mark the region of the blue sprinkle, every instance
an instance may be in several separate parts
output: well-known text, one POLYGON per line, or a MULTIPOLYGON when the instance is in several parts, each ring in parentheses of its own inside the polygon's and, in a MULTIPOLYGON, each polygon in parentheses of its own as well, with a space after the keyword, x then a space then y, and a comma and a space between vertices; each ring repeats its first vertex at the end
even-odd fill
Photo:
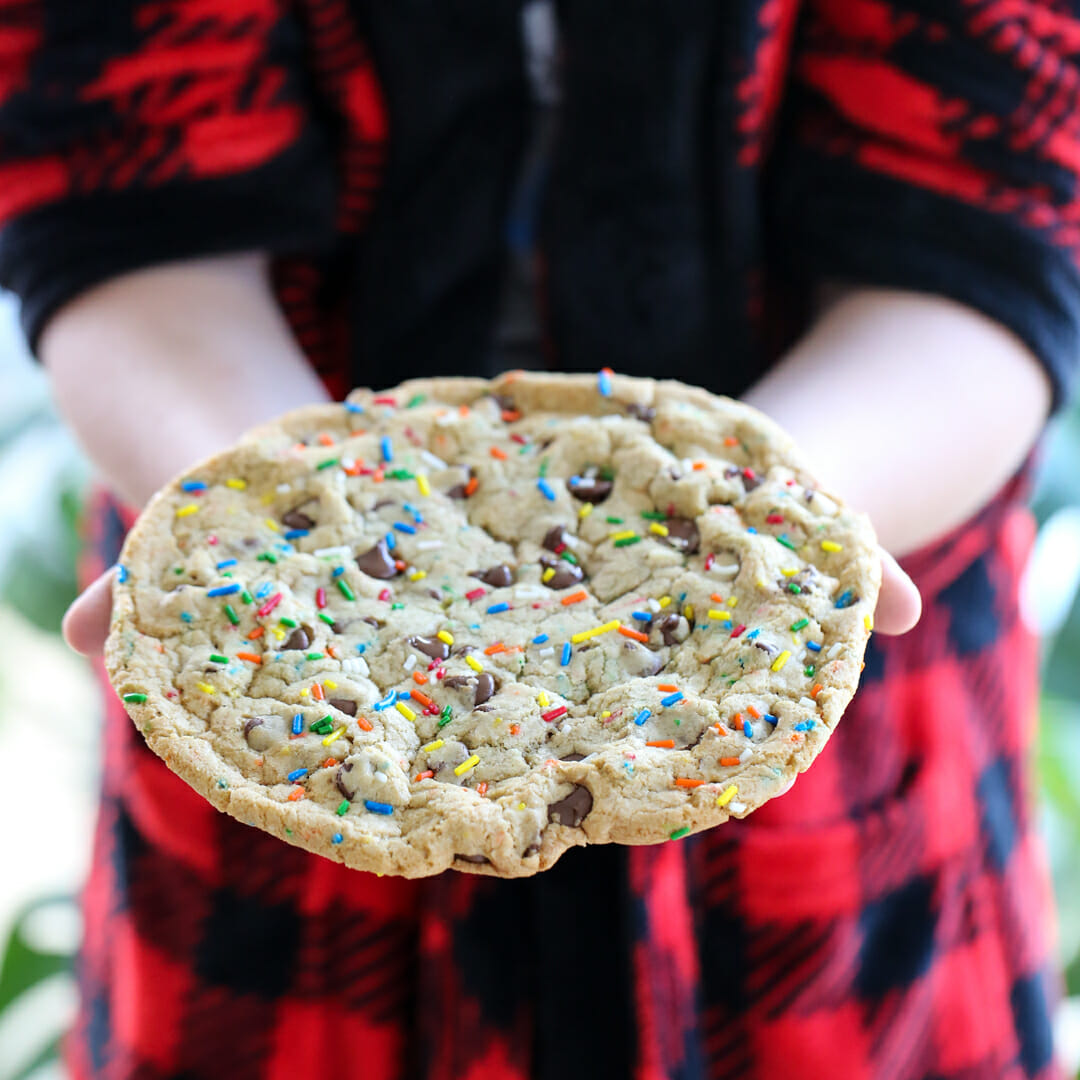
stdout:
POLYGON ((386 698, 374 705, 373 708, 376 711, 381 711, 394 705, 397 700, 397 695, 396 691, 391 691, 386 698))
POLYGON ((396 691, 394 699, 394 703, 405 700, 406 701, 410 699, 410 691, 406 690, 402 691, 396 691))
POLYGON ((372 800, 365 800, 365 806, 370 812, 383 815, 390 815, 393 811, 393 806, 389 804, 379 802, 372 800))
POLYGON ((398 531, 412 535, 415 535, 417 530, 414 525, 402 522, 395 522, 393 527, 398 531))
POLYGON ((764 714, 763 719, 771 725, 774 726, 778 723, 778 719, 775 715, 771 714, 764 714))
POLYGON ((756 535, 758 531, 755 527, 748 527, 747 533, 751 534, 756 535))
POLYGON ((383 461, 388 463, 393 460, 392 442, 389 436, 383 436, 380 442, 383 461))
POLYGON ((570 663, 572 648, 570 643, 567 642, 563 645, 561 657, 561 665, 566 666, 570 663))
POLYGON ((126 582, 129 576, 127 568, 121 563, 116 564, 117 574, 117 579, 120 584, 122 584, 126 582))
POLYGON ((216 597, 230 595, 239 592, 241 587, 236 583, 220 586, 208 590, 207 597, 216 597))
POLYGON ((347 401, 342 403, 346 410, 351 413, 363 413, 364 411, 363 407, 352 402, 347 401))
POLYGON ((361 643, 356 645, 356 651, 361 654, 365 653, 366 648, 366 644, 361 643))
POLYGON ((722 628, 729 631, 734 629, 734 623, 730 620, 726 620, 721 623, 722 628))
POLYGON ((486 610, 488 614, 494 614, 503 612, 509 610, 509 604, 506 602, 500 602, 489 606, 486 610))
POLYGON ((684 700, 684 696, 681 692, 677 691, 661 699, 661 705, 664 707, 670 707, 684 700))
POLYGON ((845 590, 835 602, 835 608, 840 609, 845 608, 851 605, 853 601, 853 598, 851 590, 845 590))
POLYGON ((187 481, 181 484, 183 490, 186 492, 201 492, 206 490, 207 486, 205 482, 197 481, 187 481))
POLYGON ((257 590, 255 594, 256 598, 263 599, 271 592, 273 586, 271 582, 267 582, 257 590))
POLYGON ((186 623, 189 623, 193 621, 193 615, 188 612, 181 612, 180 615, 181 619, 186 623))
POLYGON ((612 386, 610 376, 607 371, 600 371, 598 375, 598 390, 601 395, 607 397, 612 395, 612 386))
POLYGON ((306 768, 298 768, 288 774, 287 779, 292 784, 307 775, 308 771, 306 768))
POLYGON ((538 635, 532 639, 532 643, 537 644, 543 644, 549 640, 549 635, 545 633, 538 635))
POLYGON ((303 724, 303 715, 299 713, 294 715, 292 722, 292 734, 297 735, 302 734, 303 724))
POLYGON ((679 600, 679 604, 682 604, 685 600, 688 594, 685 591, 680 594, 679 600))
POLYGON ((332 572, 332 577, 337 578, 344 574, 345 570, 344 566, 340 566, 335 568, 332 572))
POLYGON ((221 570, 237 564, 237 558, 230 558, 221 561, 216 564, 216 569, 221 570))
POLYGON ((747 634, 746 636, 748 640, 752 640, 756 638, 760 633, 760 628, 757 628, 747 634))
POLYGON ((308 536, 310 530, 306 529, 289 529, 284 534, 285 539, 290 540, 308 536))
POLYGON ((634 723, 638 726, 642 725, 651 717, 651 710, 644 708, 634 717, 634 723))
POLYGON ((753 735, 753 731, 751 723, 747 720, 744 719, 743 724, 743 734, 748 739, 752 739, 753 735))
POLYGON ((398 544, 392 533, 387 533, 385 537, 385 541, 389 550, 394 550, 398 544))
POLYGON ((810 650, 814 652, 820 652, 822 648, 821 644, 814 642, 807 642, 806 647, 810 650))
POLYGON ((420 512, 415 507, 408 503, 403 504, 403 508, 406 512, 410 513, 417 524, 423 524, 423 518, 420 512))
POLYGON ((290 554, 294 552, 294 546, 288 543, 280 542, 274 545, 275 547, 284 552, 290 554))
POLYGON ((332 837, 332 843, 336 845, 343 842, 343 835, 340 833, 335 833, 332 837))
POLYGON ((815 726, 816 720, 805 720, 794 725, 794 731, 805 731, 810 730, 815 726))
POLYGON ((651 613, 642 611, 635 611, 631 613, 632 618, 638 621, 647 622, 651 621, 652 617, 651 613))
POLYGON ((537 487, 546 498, 550 501, 555 501, 556 495, 554 491, 546 479, 542 477, 537 480, 537 487))

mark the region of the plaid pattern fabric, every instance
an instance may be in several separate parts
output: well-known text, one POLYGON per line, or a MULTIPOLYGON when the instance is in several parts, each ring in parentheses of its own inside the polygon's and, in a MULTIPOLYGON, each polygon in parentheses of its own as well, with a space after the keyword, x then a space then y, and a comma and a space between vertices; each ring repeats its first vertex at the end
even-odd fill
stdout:
MULTIPOLYGON (((685 1080, 794 1076, 811 1080, 1051 1080, 1059 1075, 1052 1060, 1050 1013, 1058 990, 1050 960, 1052 909, 1047 874, 1031 815, 1027 763, 1035 716, 1035 647, 1016 610, 1018 579, 1033 533, 1016 481, 970 524, 907 563, 927 602, 922 624, 905 638, 872 640, 860 691, 828 747, 790 793, 737 824, 655 847, 577 849, 536 880, 498 881, 452 873, 421 881, 376 878, 297 850, 214 811, 152 755, 109 692, 103 799, 85 905, 86 939, 80 963, 82 1009, 67 1048, 76 1077, 109 1080, 320 1080, 331 1075, 376 1080, 531 1080, 586 1077, 685 1080)), ((126 523, 120 510, 103 498, 94 512, 89 574, 115 560, 126 523)))

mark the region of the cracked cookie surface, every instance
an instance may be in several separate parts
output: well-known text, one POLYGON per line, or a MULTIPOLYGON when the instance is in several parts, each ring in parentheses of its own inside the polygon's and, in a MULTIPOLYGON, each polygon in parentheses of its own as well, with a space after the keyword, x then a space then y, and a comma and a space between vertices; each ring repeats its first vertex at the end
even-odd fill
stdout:
POLYGON ((171 483, 156 496, 129 535, 121 560, 106 658, 111 680, 155 753, 219 809, 295 844, 360 869, 418 877, 448 869, 521 877, 547 868, 569 847, 587 843, 662 842, 745 815, 781 791, 821 750, 856 688, 881 572, 868 520, 817 488, 788 436, 750 407, 684 385, 603 373, 598 377, 512 373, 496 380, 428 379, 292 412, 171 483))

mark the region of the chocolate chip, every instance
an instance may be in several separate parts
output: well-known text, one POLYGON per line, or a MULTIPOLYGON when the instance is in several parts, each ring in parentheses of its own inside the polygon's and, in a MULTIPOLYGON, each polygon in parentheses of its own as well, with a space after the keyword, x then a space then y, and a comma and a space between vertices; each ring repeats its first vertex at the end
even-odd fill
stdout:
POLYGON ((282 646, 284 650, 305 650, 309 648, 313 637, 313 632, 309 626, 303 625, 294 629, 282 646))
POLYGON ((761 485, 762 481, 754 472, 752 469, 747 468, 742 470, 743 481, 745 490, 749 493, 761 485))
POLYGON ((526 858, 540 851, 540 842, 532 842, 525 850, 522 857, 526 858))
POLYGON ((396 506, 397 504, 393 499, 383 499, 378 501, 373 505, 372 510, 377 511, 382 508, 388 506, 396 506))
POLYGON ((464 862, 476 864, 486 864, 491 861, 486 856, 478 854, 471 855, 459 854, 455 854, 454 858, 464 862))
POLYGON ((561 559, 553 559, 549 557, 544 557, 540 559, 544 572, 541 576, 542 583, 552 590, 560 590, 577 584, 584 580, 584 572, 581 567, 561 559), (549 569, 553 569, 554 573, 549 575, 545 572, 549 569))
POLYGON ((548 550, 553 552, 557 552, 561 550, 563 546, 568 544, 568 540, 569 534, 564 525, 555 525, 546 533, 541 545, 548 550))
POLYGON ((574 762, 584 760, 585 755, 578 753, 572 753, 562 757, 560 760, 570 762, 574 762))
POLYGON ((369 576, 379 579, 388 579, 394 577, 398 572, 384 539, 380 539, 373 547, 356 558, 356 562, 360 570, 369 576))
POLYGON ((491 396, 498 405, 501 411, 515 411, 515 404, 513 398, 508 395, 498 394, 492 394, 491 396))
POLYGON ((431 658, 438 660, 446 660, 450 654, 450 648, 447 643, 435 636, 414 636, 409 638, 409 644, 431 658))
POLYGON ((484 672, 478 675, 474 701, 474 707, 478 707, 492 697, 499 685, 496 680, 490 673, 484 672))
POLYGON ((696 553, 699 549, 700 543, 700 533, 694 520, 685 518, 670 518, 664 522, 668 530, 668 534, 664 539, 671 546, 688 555, 696 553))
POLYGON ((467 496, 464 484, 456 484, 445 492, 446 496, 452 499, 458 500, 467 498, 467 496))
POLYGON ((593 803, 592 795, 588 788, 580 784, 574 786, 570 794, 558 802, 548 805, 548 820, 568 827, 578 827, 591 810, 593 803))
POLYGON ((362 621, 378 629, 385 625, 385 623, 373 616, 362 617, 362 621))
POLYGON ((610 496, 614 485, 612 481, 597 477, 584 477, 576 480, 572 478, 568 485, 569 490, 571 495, 578 500, 592 504, 600 504, 610 496))
POLYGON ((338 698, 329 698, 328 704, 339 711, 348 715, 355 717, 357 713, 357 703, 353 700, 338 698))
POLYGON ((471 679, 466 676, 455 675, 446 677, 442 682, 444 686, 453 689, 457 689, 469 685, 471 679))
POLYGON ((294 508, 282 516, 282 523, 292 529, 310 529, 314 527, 316 523, 314 519, 294 508))
POLYGON ((427 595, 431 598, 437 601, 442 601, 443 599, 442 595, 435 589, 427 589, 427 595))
POLYGON ((777 654, 778 650, 777 648, 769 643, 758 640, 755 640, 754 647, 761 650, 771 657, 777 654))
POLYGON ((263 718, 259 717, 254 717, 249 719, 248 719, 244 726, 243 731, 244 736, 247 737, 255 727, 263 725, 265 722, 263 718))
POLYGON ((629 415, 645 422, 650 422, 656 417, 656 411, 654 407, 637 403, 627 403, 626 410, 629 415))
POLYGON ((338 790, 347 798, 351 800, 356 792, 348 787, 345 780, 346 776, 353 768, 353 762, 344 762, 337 770, 335 776, 335 784, 338 790))
POLYGON ((650 677, 659 673, 664 666, 664 662, 659 655, 634 641, 628 641, 623 642, 621 657, 623 669, 630 675, 636 677, 650 677))
POLYGON ((513 583, 514 579, 513 571, 507 564, 503 563, 491 567, 483 571, 478 571, 470 575, 478 578, 485 583, 497 588, 507 587, 513 583))
POLYGON ((654 619, 650 628, 659 631, 665 646, 671 646, 679 643, 686 638, 688 631, 688 624, 686 619, 678 613, 673 612, 654 619))
POLYGON ((269 750, 282 735, 283 729, 282 721, 275 715, 249 718, 244 725, 243 734, 250 748, 260 753, 269 750))

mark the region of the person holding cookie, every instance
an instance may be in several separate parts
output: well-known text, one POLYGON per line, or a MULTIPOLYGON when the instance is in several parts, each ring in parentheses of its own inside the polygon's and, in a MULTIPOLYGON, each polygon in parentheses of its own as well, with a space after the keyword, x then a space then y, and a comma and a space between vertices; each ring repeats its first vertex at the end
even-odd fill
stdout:
POLYGON ((888 555, 861 687, 829 747, 792 790, 746 818, 671 844, 586 847, 522 882, 453 872, 415 880, 367 875, 287 845, 216 812, 152 755, 113 697, 107 706, 101 811, 86 894, 80 1013, 66 1048, 74 1077, 449 1078, 1056 1077, 1049 1023, 1056 995, 1048 877, 1032 815, 1027 763, 1035 719, 1036 645, 1018 615, 1018 581, 1034 531, 1024 504, 1034 445, 1073 387, 1080 330, 1076 92, 1080 12, 1053 0, 925 5, 911 0, 746 0, 729 3, 357 0, 83 3, 25 0, 0 7, 0 283, 20 295, 26 336, 51 375, 60 408, 108 483, 90 507, 85 592, 66 619, 71 644, 100 653, 109 624, 112 566, 137 509, 170 478, 286 410, 416 378, 534 368, 676 379, 752 403, 795 437, 825 485, 868 514, 888 555))

